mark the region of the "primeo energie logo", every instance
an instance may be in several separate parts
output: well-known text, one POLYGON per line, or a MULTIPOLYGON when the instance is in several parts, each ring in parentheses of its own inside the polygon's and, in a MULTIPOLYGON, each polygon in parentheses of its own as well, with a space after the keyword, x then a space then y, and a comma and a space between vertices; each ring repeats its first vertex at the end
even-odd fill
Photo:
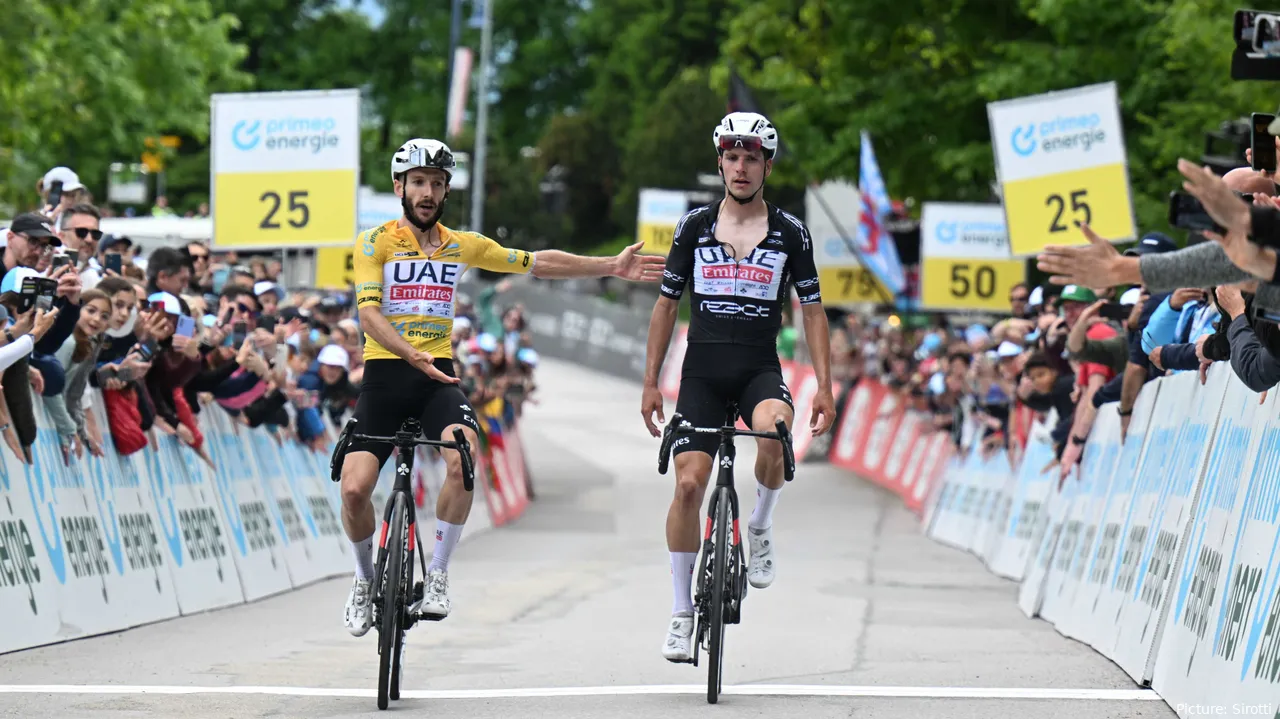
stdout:
POLYGON ((327 148, 336 148, 339 142, 338 136, 333 133, 336 127, 335 117, 300 117, 288 116, 281 118, 241 120, 233 125, 231 132, 232 143, 239 150, 249 152, 261 147, 267 151, 307 149, 316 154, 327 148))
POLYGON ((1010 137, 1011 147, 1018 156, 1029 157, 1038 149, 1046 153, 1076 149, 1088 152, 1094 145, 1104 143, 1106 138, 1105 132, 1099 127, 1101 119, 1097 112, 1085 115, 1073 116, 1060 116, 1038 123, 1031 123, 1014 127, 1010 137))

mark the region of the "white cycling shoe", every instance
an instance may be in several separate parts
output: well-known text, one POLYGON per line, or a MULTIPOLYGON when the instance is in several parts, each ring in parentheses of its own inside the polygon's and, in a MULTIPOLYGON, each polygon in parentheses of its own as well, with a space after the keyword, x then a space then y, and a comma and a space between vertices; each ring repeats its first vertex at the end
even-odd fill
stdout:
POLYGON ((344 617, 344 623, 347 629, 353 636, 360 637, 367 633, 372 625, 372 600, 371 581, 356 578, 352 586, 345 606, 344 617))
POLYGON ((760 530, 749 528, 747 533, 749 541, 750 554, 748 566, 748 579, 751 586, 760 589, 769 587, 775 579, 775 564, 771 528, 760 530))
POLYGON ((691 661, 691 643, 694 626, 694 617, 692 612, 680 612, 672 616, 668 628, 662 651, 664 658, 671 662, 682 663, 691 661))
POLYGON ((428 572, 425 584, 423 599, 418 606, 411 607, 412 612, 442 619, 449 615, 451 608, 451 602, 448 595, 448 576, 446 571, 441 569, 433 569, 428 572))

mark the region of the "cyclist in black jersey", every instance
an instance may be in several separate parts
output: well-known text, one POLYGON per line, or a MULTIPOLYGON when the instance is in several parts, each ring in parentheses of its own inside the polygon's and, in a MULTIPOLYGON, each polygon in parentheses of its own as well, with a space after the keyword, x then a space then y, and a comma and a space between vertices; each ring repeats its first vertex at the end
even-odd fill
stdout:
MULTIPOLYGON (((834 401, 831 388, 828 326, 821 299, 811 237, 802 221, 764 201, 761 193, 777 147, 777 132, 762 114, 733 112, 725 117, 712 133, 726 195, 722 200, 687 213, 678 223, 649 329, 641 415, 653 436, 661 435, 652 416, 664 423, 663 400, 657 384, 686 287, 690 287, 691 318, 676 410, 694 426, 721 426, 727 402, 735 399, 742 419, 757 431, 772 431, 778 418, 792 426, 794 410, 788 388, 783 381, 776 345, 784 309, 793 284, 801 301, 805 335, 819 387, 808 423, 814 436, 827 432, 834 419, 834 401)), ((691 583, 700 541, 699 514, 719 439, 713 435, 692 435, 675 441, 676 492, 665 524, 674 588, 673 614, 663 646, 663 656, 674 663, 690 660, 693 626, 691 583)), ((775 440, 757 440, 757 504, 747 526, 750 551, 748 578, 754 588, 769 587, 776 573, 771 530, 773 508, 784 481, 782 449, 775 440)))

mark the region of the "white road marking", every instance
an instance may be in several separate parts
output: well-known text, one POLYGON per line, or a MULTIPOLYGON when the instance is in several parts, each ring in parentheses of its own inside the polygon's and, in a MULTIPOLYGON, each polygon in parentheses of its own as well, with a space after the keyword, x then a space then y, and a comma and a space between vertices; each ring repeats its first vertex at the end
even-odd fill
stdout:
MULTIPOLYGON (((722 691, 724 695, 960 699, 998 699, 1162 701, 1161 697, 1150 689, 995 688, 973 687, 915 687, 759 684, 725 686, 722 691)), ((249 686, 138 686, 116 685, 0 685, 0 694, 24 693, 39 694, 117 694, 126 695, 159 694, 168 695, 223 694, 323 697, 372 698, 376 693, 374 689, 249 686)), ((649 686, 563 687, 456 690, 403 690, 402 698, 441 700, 457 699, 553 698, 576 697, 705 694, 706 685, 653 685, 649 686)))

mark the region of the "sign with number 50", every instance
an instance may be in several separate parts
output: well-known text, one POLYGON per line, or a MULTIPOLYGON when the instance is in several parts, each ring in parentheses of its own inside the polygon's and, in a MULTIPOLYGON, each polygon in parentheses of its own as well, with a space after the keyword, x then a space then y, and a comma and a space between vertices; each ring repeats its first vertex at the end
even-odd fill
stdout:
POLYGON ((211 206, 214 248, 243 249, 298 248, 351 245, 356 234, 359 157, 359 90, 326 91, 277 92, 212 95, 211 104, 211 206))
POLYGON ((1137 239, 1116 85, 1111 82, 1073 89, 988 104, 989 123, 1012 253, 1020 258, 1037 254, 1044 246, 1082 244, 1087 241, 1078 228, 1086 223, 1100 236, 1115 243, 1137 239))

